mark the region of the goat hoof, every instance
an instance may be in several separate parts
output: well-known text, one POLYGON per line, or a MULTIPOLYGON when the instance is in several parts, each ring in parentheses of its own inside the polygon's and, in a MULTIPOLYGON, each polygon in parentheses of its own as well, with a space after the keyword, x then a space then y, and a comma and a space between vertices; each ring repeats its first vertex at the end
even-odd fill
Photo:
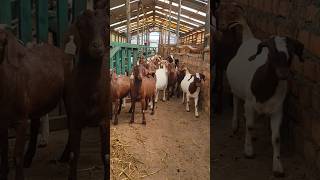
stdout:
POLYGON ((285 177, 285 173, 284 172, 274 171, 273 174, 273 176, 277 178, 281 178, 285 177))
POLYGON ((146 125, 146 121, 143 121, 142 124, 145 125, 146 125))
POLYGON ((135 122, 133 121, 132 119, 129 123, 131 124, 135 122))
POLYGON ((185 110, 188 112, 190 112, 190 110, 185 110))
POLYGON ((117 125, 118 125, 118 122, 115 122, 112 124, 117 125))
POLYGON ((151 115, 154 115, 154 112, 151 112, 151 115))
POLYGON ((196 115, 198 116, 194 116, 197 118, 199 118, 199 115, 196 115))

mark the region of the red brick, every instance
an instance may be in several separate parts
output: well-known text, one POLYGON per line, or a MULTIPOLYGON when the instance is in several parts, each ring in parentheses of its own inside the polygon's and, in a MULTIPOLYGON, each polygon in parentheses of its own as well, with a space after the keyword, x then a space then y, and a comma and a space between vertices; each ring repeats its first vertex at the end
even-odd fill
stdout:
POLYGON ((317 76, 316 78, 317 74, 316 75, 317 71, 317 63, 313 61, 309 60, 306 60, 304 63, 304 76, 308 79, 314 81, 318 80, 317 79, 317 76))

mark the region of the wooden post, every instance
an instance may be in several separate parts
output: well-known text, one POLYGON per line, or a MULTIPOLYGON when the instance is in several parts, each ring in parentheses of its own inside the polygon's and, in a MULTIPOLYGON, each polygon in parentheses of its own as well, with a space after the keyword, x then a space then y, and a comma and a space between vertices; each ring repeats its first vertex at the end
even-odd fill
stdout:
POLYGON ((179 0, 178 9, 178 18, 176 32, 177 43, 179 46, 180 42, 180 34, 179 36, 180 23, 181 9, 181 0, 179 0))
POLYGON ((127 23, 127 43, 131 43, 131 35, 130 20, 131 15, 130 12, 130 0, 126 0, 126 7, 127 23))
POLYGON ((138 4, 138 8, 137 23, 137 45, 140 45, 139 30, 140 24, 139 23, 140 19, 139 21, 140 11, 140 7, 141 1, 139 1, 138 4))
POLYGON ((37 16, 37 41, 40 42, 48 42, 48 0, 37 0, 36 4, 37 16))
POLYGON ((19 3, 19 28, 20 39, 25 43, 32 41, 32 25, 31 4, 31 0, 20 0, 19 3))
POLYGON ((170 2, 169 18, 168 29, 168 45, 170 45, 170 36, 171 22, 172 17, 170 16, 172 16, 171 12, 172 8, 172 0, 169 0, 170 2))
POLYGON ((61 47, 62 45, 64 34, 67 28, 68 24, 68 5, 66 0, 57 0, 57 11, 58 29, 57 35, 58 41, 58 46, 61 47))
POLYGON ((1 1, 0 12, 0 24, 8 24, 6 25, 11 26, 11 19, 12 21, 11 12, 11 0, 3 0, 1 1))
MULTIPOLYGON (((207 8, 206 22, 205 25, 205 31, 204 33, 206 34, 210 33, 210 1, 208 1, 207 8)), ((205 37, 204 40, 204 47, 209 46, 210 44, 210 37, 205 37)))

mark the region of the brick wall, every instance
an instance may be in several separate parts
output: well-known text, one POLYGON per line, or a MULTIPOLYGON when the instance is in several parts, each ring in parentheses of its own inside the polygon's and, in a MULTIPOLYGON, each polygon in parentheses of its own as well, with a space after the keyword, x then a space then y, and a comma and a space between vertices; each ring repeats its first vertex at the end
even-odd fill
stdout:
POLYGON ((284 122, 289 122, 293 141, 297 151, 301 153, 312 166, 320 168, 320 7, 320 0, 237 0, 237 2, 243 6, 246 11, 247 20, 254 33, 257 37, 262 38, 272 35, 285 35, 297 39, 304 44, 306 49, 305 62, 301 63, 295 58, 292 65, 292 70, 294 74, 294 78, 289 82, 290 86, 290 90, 285 105, 285 118, 284 122))
POLYGON ((202 72, 205 76, 205 81, 202 87, 201 86, 201 91, 199 101, 199 110, 203 110, 204 112, 209 114, 210 112, 210 54, 208 53, 204 53, 204 55, 200 54, 180 53, 175 53, 177 54, 173 54, 176 59, 179 59, 180 62, 185 64, 190 70, 191 73, 202 72))

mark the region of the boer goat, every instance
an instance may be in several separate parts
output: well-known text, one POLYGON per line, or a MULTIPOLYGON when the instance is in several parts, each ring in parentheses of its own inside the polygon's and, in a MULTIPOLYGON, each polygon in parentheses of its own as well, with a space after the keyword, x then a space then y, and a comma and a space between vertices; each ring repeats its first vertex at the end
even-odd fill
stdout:
POLYGON ((109 95, 110 89, 108 82, 110 82, 109 70, 106 69, 109 55, 107 50, 108 22, 107 11, 103 9, 93 11, 87 10, 78 17, 65 34, 65 44, 71 40, 68 38, 73 36, 76 47, 75 57, 78 59, 71 75, 70 80, 67 85, 65 105, 68 118, 68 129, 69 131, 68 142, 60 160, 63 162, 69 161, 70 166, 69 179, 72 180, 77 180, 77 166, 79 157, 81 136, 82 129, 86 126, 100 126, 101 142, 101 156, 104 167, 104 180, 108 175, 109 171, 108 162, 108 150, 107 146, 109 143, 107 139, 107 129, 109 125, 107 121, 108 113, 108 103, 112 101, 109 95))
POLYGON ((130 123, 134 123, 135 103, 140 100, 141 104, 142 114, 142 124, 146 125, 145 115, 145 111, 147 108, 147 104, 151 99, 152 101, 152 108, 151 115, 155 114, 154 113, 155 100, 156 90, 156 82, 155 78, 151 77, 147 77, 145 72, 146 68, 142 65, 141 64, 139 65, 135 65, 133 68, 133 78, 131 82, 131 89, 130 93, 131 97, 131 110, 130 108, 131 115, 131 119, 130 123))
POLYGON ((238 128, 238 103, 240 99, 245 101, 244 107, 246 122, 246 131, 244 149, 245 156, 250 158, 254 156, 254 153, 252 145, 252 131, 254 127, 254 121, 255 113, 269 115, 272 134, 273 156, 273 170, 274 176, 279 177, 284 176, 284 172, 280 157, 280 126, 282 121, 283 111, 283 104, 287 91, 287 81, 290 73, 289 69, 294 53, 302 60, 304 46, 299 42, 288 37, 280 37, 276 36, 261 42, 261 41, 252 37, 245 40, 240 47, 235 57, 230 62, 227 68, 227 78, 232 89, 234 107, 233 112, 232 127, 234 132, 236 132, 238 128))
POLYGON ((118 119, 117 115, 120 113, 121 109, 121 102, 123 102, 123 98, 125 98, 130 92, 130 79, 128 76, 120 75, 118 77, 114 70, 111 77, 111 88, 112 102, 115 103, 114 108, 113 115, 114 113, 114 124, 117 125, 118 123, 118 119))
POLYGON ((160 64, 160 68, 156 70, 155 74, 156 76, 156 97, 155 102, 159 101, 158 100, 159 93, 162 89, 163 92, 163 95, 162 100, 165 101, 166 101, 166 91, 168 84, 168 71, 166 67, 166 62, 164 61, 163 60, 160 64))
POLYGON ((0 92, 0 100, 1 106, 0 115, 1 119, 0 138, 1 163, 0 174, 0 179, 7 179, 9 169, 8 164, 8 128, 12 126, 16 129, 16 139, 14 153, 14 157, 16 173, 15 179, 20 180, 24 179, 24 174, 23 170, 24 166, 29 167, 36 150, 37 139, 40 123, 40 118, 55 108, 63 95, 65 84, 68 78, 71 68, 71 58, 65 54, 62 50, 47 44, 38 45, 30 49, 25 48, 14 35, 10 31, 0 28, 0 92), (30 117, 31 121, 31 136, 25 159, 24 152, 26 139, 27 121, 30 117))
POLYGON ((185 69, 185 73, 186 73, 184 78, 181 82, 181 87, 183 94, 182 103, 185 103, 185 97, 187 101, 186 104, 186 111, 188 112, 190 111, 189 107, 189 103, 190 97, 194 98, 195 106, 195 116, 198 117, 199 117, 198 108, 198 103, 199 95, 201 87, 201 82, 205 80, 205 76, 201 73, 197 73, 193 74, 190 73, 186 67, 185 69))

